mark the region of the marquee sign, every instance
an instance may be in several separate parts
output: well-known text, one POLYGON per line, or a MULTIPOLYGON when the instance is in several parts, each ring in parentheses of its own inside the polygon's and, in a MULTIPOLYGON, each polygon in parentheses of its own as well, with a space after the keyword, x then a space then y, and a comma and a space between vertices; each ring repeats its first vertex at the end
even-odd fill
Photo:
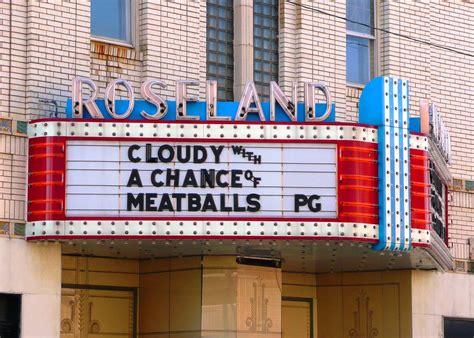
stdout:
MULTIPOLYGON (((233 239, 312 240, 329 239, 370 242, 376 250, 408 251, 415 245, 428 245, 430 241, 427 137, 410 129, 407 82, 387 77, 373 79, 363 91, 360 104, 360 124, 331 122, 335 112, 331 105, 303 105, 305 122, 294 114, 299 104, 284 97, 274 87, 273 103, 260 109, 252 88, 245 92, 240 103, 231 104, 232 109, 221 103, 219 117, 241 112, 252 114, 233 119, 218 119, 210 114, 208 100, 205 104, 206 119, 189 118, 194 114, 201 116, 199 105, 190 104, 184 118, 168 119, 108 119, 93 115, 88 118, 72 118, 76 112, 88 107, 73 99, 69 118, 31 121, 29 131, 30 140, 27 239, 101 239, 128 238, 233 239), (308 117, 311 110, 320 117, 329 112, 324 121, 318 122, 308 117), (252 97, 246 101, 246 93, 252 97)), ((101 114, 105 111, 117 113, 112 106, 104 110, 101 101, 96 101, 101 114)), ((182 98, 178 92, 175 104, 180 115, 179 102, 182 98)), ((141 103, 134 102, 129 114, 133 112, 141 103)))
POLYGON ((161 217, 165 216, 184 217, 206 216, 211 219, 217 217, 288 218, 336 218, 336 146, 332 144, 292 144, 288 143, 244 144, 225 142, 214 143, 182 142, 87 141, 81 140, 71 140, 66 143, 66 216, 161 217))
POLYGON ((110 82, 105 90, 104 98, 100 100, 96 83, 87 77, 75 77, 72 83, 72 96, 67 105, 67 115, 72 118, 84 118, 126 120, 148 120, 157 121, 161 120, 176 121, 264 121, 295 122, 335 122, 335 108, 331 101, 331 94, 329 90, 322 82, 303 82, 304 102, 297 102, 297 83, 292 84, 291 97, 287 97, 276 82, 270 81, 270 101, 265 103, 261 102, 253 81, 247 82, 239 102, 217 102, 217 81, 213 80, 206 81, 206 100, 202 102, 188 95, 188 88, 199 85, 199 81, 185 80, 176 80, 175 85, 175 100, 166 100, 159 94, 159 90, 168 87, 164 82, 156 79, 151 79, 142 83, 140 90, 143 100, 135 100, 134 90, 129 82, 123 79, 117 79, 110 82), (125 89, 125 99, 117 100, 116 93, 119 86, 125 89), (327 104, 318 104, 316 94, 319 90, 324 97, 327 104), (86 100, 82 90, 87 87, 91 92, 86 100))

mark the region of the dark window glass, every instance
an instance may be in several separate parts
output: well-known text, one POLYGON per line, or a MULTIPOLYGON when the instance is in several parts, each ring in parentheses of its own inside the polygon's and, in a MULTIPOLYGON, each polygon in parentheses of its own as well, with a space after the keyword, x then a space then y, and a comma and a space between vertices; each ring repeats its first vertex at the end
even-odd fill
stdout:
POLYGON ((269 97, 269 85, 270 81, 278 81, 278 0, 254 0, 254 81, 261 100, 268 101, 269 97))
POLYGON ((474 320, 458 319, 448 318, 444 318, 444 338, 470 338, 474 337, 474 320))
POLYGON ((21 305, 21 295, 5 294, 0 294, 0 338, 18 338, 19 336, 20 321, 21 305))
POLYGON ((430 185, 431 217, 432 227, 443 241, 447 242, 446 206, 446 187, 441 179, 438 174, 435 167, 434 162, 430 161, 430 185))
POLYGON ((91 0, 91 35, 95 37, 104 38, 115 40, 128 43, 131 43, 131 0, 91 0))
POLYGON ((234 61, 233 54, 233 0, 207 0, 207 78, 213 80, 217 80, 218 84, 218 99, 225 101, 233 101, 233 74, 234 70, 233 65, 234 61))

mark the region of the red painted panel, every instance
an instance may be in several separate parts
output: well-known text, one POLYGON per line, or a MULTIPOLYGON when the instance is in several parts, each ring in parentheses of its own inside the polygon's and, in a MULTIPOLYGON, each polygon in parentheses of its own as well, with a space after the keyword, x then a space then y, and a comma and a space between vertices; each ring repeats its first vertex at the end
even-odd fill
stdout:
MULTIPOLYGON (((338 156, 337 161, 338 167, 337 178, 338 212, 336 219, 300 219, 235 218, 236 221, 254 220, 267 221, 309 221, 346 222, 355 223, 378 224, 378 161, 377 144, 365 142, 354 141, 308 140, 261 140, 257 142, 294 143, 332 143, 338 145, 338 156)), ((65 190, 66 140, 75 139, 110 141, 131 140, 133 138, 86 138, 78 136, 69 137, 42 137, 30 139, 29 158, 28 221, 62 220, 71 219, 88 219, 88 217, 65 217, 65 190)), ((417 229, 430 229, 430 214, 428 160, 427 151, 412 149, 410 153, 411 196, 412 226, 417 229)), ((255 140, 211 139, 201 140, 165 139, 169 141, 204 142, 255 142, 255 140)), ((126 219, 152 219, 149 217, 132 217, 126 219)), ((204 217, 190 217, 196 220, 208 220, 204 217)), ((169 220, 185 220, 187 217, 173 218, 169 220)), ((103 217, 103 219, 119 219, 116 217, 103 217)), ((106 123, 112 123, 117 121, 100 121, 106 123)), ((146 121, 146 123, 161 123, 154 121, 146 121)), ((146 140, 157 141, 159 139, 152 138, 146 140)), ((300 238, 291 236, 287 239, 296 239, 300 238)), ((302 240, 313 238, 301 237, 302 240)), ((140 137, 135 140, 145 140, 140 137)), ((317 236, 313 239, 322 239, 317 236)), ((371 239, 367 241, 377 241, 371 239)))
POLYGON ((338 220, 342 222, 367 223, 378 224, 378 165, 377 144, 362 142, 347 141, 339 143, 338 160, 338 201, 339 211, 338 220))
MULTIPOLYGON (((333 141, 338 147, 338 216, 336 220, 314 218, 309 221, 333 221, 378 224, 378 189, 377 166, 377 145, 372 143, 355 141, 333 141)), ((69 219, 65 214, 65 174, 66 152, 66 137, 46 137, 30 139, 29 187, 28 196, 29 201, 28 216, 28 221, 49 220, 54 219, 58 220, 69 219)), ((289 142, 300 143, 302 140, 288 140, 289 142)), ((103 142, 111 138, 101 138, 103 142)), ((295 221, 307 221, 302 219, 295 219, 295 221)), ((119 141, 119 138, 113 138, 114 141, 119 141)), ((222 142, 226 140, 218 140, 222 142)))
POLYGON ((64 206, 65 194, 65 183, 66 139, 62 137, 42 137, 29 140, 29 155, 28 196, 28 208, 27 217, 28 221, 63 219, 65 218, 65 210, 64 206))
MULTIPOLYGON (((338 148, 338 214, 337 221, 344 222, 365 223, 378 224, 378 180, 377 145, 372 143, 352 141, 336 141, 338 148)), ((59 219, 66 219, 64 212, 65 184, 66 137, 46 137, 31 139, 29 158, 28 221, 59 219)), ((411 150, 411 195, 412 223, 414 228, 429 229, 429 191, 428 160, 426 151, 416 150, 411 150)))
POLYGON ((410 169, 411 187, 411 218, 412 228, 421 229, 430 229, 430 192, 429 177, 428 154, 426 151, 417 149, 410 149, 410 159, 411 165, 410 169))

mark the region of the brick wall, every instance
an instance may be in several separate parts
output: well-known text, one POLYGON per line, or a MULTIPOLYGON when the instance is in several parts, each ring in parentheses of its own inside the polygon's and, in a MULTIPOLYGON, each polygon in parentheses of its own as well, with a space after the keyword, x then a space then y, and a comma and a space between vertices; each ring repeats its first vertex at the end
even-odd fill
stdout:
MULTIPOLYGON (((90 5, 89 0, 18 0, 10 2, 0 0, 0 113, 5 117, 22 120, 54 115, 56 108, 62 113, 70 91, 71 78, 78 75, 89 76, 97 82, 102 97, 107 82, 119 76, 131 81, 139 97, 139 83, 148 78, 160 78, 168 84, 168 88, 162 91, 166 97, 174 97, 174 80, 187 78, 201 81, 199 88, 190 88, 190 93, 204 99, 206 74, 206 2, 200 1, 140 0, 136 8, 137 21, 134 47, 126 47, 90 40, 90 5)), ((474 58, 431 47, 390 34, 379 32, 377 36, 378 54, 377 63, 378 73, 403 77, 411 81, 411 113, 417 115, 419 98, 427 98, 437 104, 452 136, 453 156, 452 173, 457 178, 474 180, 474 153, 471 149, 474 142, 474 115, 471 111, 471 103, 474 98, 474 58)), ((327 83, 337 107, 337 120, 357 121, 359 89, 346 87, 346 56, 345 47, 346 23, 342 20, 280 0, 280 84, 288 94, 291 82, 312 80, 327 83)), ((383 29, 474 53, 474 27, 471 22, 474 15, 474 4, 462 1, 405 1, 379 0, 377 24, 383 29)), ((0 141, 0 161, 2 176, 0 188, 0 220, 19 221, 23 219, 24 205, 25 139, 16 135, 2 135, 0 141)), ((450 205, 451 217, 450 240, 456 257, 467 258, 467 238, 474 237, 472 222, 472 194, 466 191, 452 192, 450 205)), ((311 6, 341 17, 345 16, 345 0, 297 0, 303 6, 311 6)), ((301 83, 299 93, 302 100, 301 83)))
MULTIPOLYGON (((336 106, 337 119, 345 121, 346 93, 346 56, 345 45, 346 25, 343 21, 307 9, 307 7, 315 6, 315 0, 306 0, 296 1, 302 6, 297 6, 284 0, 280 0, 279 37, 279 53, 280 57, 279 74, 279 83, 284 91, 289 95, 291 91, 291 82, 298 82, 298 99, 303 100, 303 90, 302 81, 316 81, 325 83, 329 88, 336 106)), ((333 1, 318 1, 318 9, 340 16, 345 17, 345 0, 337 0, 333 1)))
MULTIPOLYGON (((474 180, 474 154, 472 147, 474 140, 474 116, 472 103, 474 98, 474 58, 436 49, 432 49, 431 67, 432 71, 431 99, 437 103, 452 137, 453 158, 452 173, 457 178, 474 180)), ((450 2, 448 9, 444 6, 442 2, 434 4, 431 11, 432 36, 436 36, 438 43, 461 49, 474 55, 474 27, 471 19, 474 14, 474 3, 460 2, 450 2)), ((474 236, 473 219, 474 205, 470 202, 472 198, 472 192, 452 192, 451 207, 451 220, 450 239, 453 246, 453 253, 460 258, 469 258, 466 254, 467 239, 474 236), (464 197, 470 195, 469 199, 464 197)))
MULTIPOLYGON (((379 35, 380 47, 380 73, 403 77, 410 80, 410 90, 411 94, 410 107, 412 115, 418 114, 419 99, 426 98, 436 104, 451 135, 453 156, 451 171, 455 178, 473 180, 474 170, 474 153, 471 148, 474 141, 474 116, 471 103, 474 97, 474 57, 463 55, 392 35, 384 33, 379 35)), ((474 55, 474 28, 471 23, 474 15, 474 3, 459 1, 381 1, 381 10, 380 23, 382 28, 436 44, 462 50, 474 55)), ((464 191, 451 191, 449 208, 450 220, 449 236, 453 255, 457 258, 468 258, 469 249, 467 239, 474 236, 472 193, 464 191)))
POLYGON ((13 223, 20 223, 24 222, 25 210, 26 176, 26 141, 26 137, 6 135, 4 134, 0 136, 0 220, 7 220, 13 223))
POLYGON ((10 117, 23 120, 26 116, 26 75, 27 52, 26 47, 27 43, 26 32, 27 27, 26 22, 27 18, 26 13, 27 10, 26 1, 21 1, 10 2, 4 1, 0 2, 0 49, 2 52, 0 54, 0 112, 5 114, 10 117))
MULTIPOLYGON (((455 178, 473 180, 474 170, 474 153, 471 149, 474 141, 474 117, 469 104, 474 99, 474 58, 439 49, 392 34, 378 31, 376 34, 378 50, 377 55, 377 75, 390 75, 408 79, 410 83, 410 109, 413 116, 418 114, 420 99, 427 98, 436 103, 452 137, 453 159, 451 169, 455 178)), ((345 22, 284 2, 280 12, 280 22, 282 29, 280 36, 281 59, 280 80, 288 93, 290 80, 302 81, 312 79, 326 82, 334 95, 338 120, 357 121, 358 104, 360 89, 347 87, 345 83, 345 22)), ((386 1, 378 1, 377 22, 380 28, 396 33, 400 33, 418 39, 463 50, 474 55, 474 27, 470 25, 474 12, 474 4, 460 1, 386 1)), ((468 238, 474 237, 472 196, 471 192, 461 191, 452 191, 450 198, 450 243, 453 255, 458 258, 468 258, 468 238)), ((345 16, 345 1, 299 1, 302 5, 313 6, 328 13, 341 16, 345 16)))
POLYGON ((26 18, 27 31, 26 40, 26 108, 27 118, 31 119, 50 115, 54 110, 55 102, 58 104, 60 111, 64 111, 65 103, 65 97, 69 97, 71 80, 75 75, 90 76, 90 42, 89 5, 88 1, 77 0, 73 1, 50 1, 27 1, 26 18))

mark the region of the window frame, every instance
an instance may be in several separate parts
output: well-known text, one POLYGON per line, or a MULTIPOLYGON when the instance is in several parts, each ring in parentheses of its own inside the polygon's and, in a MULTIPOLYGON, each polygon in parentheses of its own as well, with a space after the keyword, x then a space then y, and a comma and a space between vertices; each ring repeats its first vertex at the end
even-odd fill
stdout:
MULTIPOLYGON (((206 78, 212 80, 216 80, 218 84, 217 86, 218 94, 217 93, 218 100, 228 101, 231 102, 236 100, 234 89, 235 83, 235 67, 236 63, 234 42, 236 33, 235 32, 235 19, 236 15, 234 5, 232 2, 232 41, 230 41, 232 48, 232 53, 222 52, 220 54, 226 57, 231 57, 232 59, 231 75, 232 79, 232 84, 231 88, 223 87, 219 87, 219 76, 213 76, 218 74, 213 74, 209 72, 209 68, 210 64, 214 64, 212 65, 217 66, 221 63, 218 61, 209 61, 209 43, 214 42, 218 43, 220 42, 218 38, 211 38, 209 35, 210 24, 209 23, 209 16, 213 16, 209 10, 209 1, 205 0, 206 2, 206 78), (220 97, 219 92, 222 89, 226 94, 224 99, 220 97), (227 99, 228 94, 231 99, 227 99)), ((224 82, 225 83, 231 78, 225 74, 220 76, 221 81, 220 83, 224 82)), ((215 4, 217 9, 224 7, 220 4, 215 4)), ((231 70, 228 64, 225 65, 226 70, 231 70)), ((225 41, 225 44, 229 43, 229 41, 225 41)), ((211 50, 211 52, 217 52, 212 50, 211 50)))
POLYGON ((60 297, 62 298, 63 289, 81 290, 96 291, 116 291, 129 292, 132 294, 133 302, 132 307, 133 315, 131 319, 132 321, 132 332, 131 338, 138 338, 138 287, 122 286, 97 285, 95 284, 81 284, 65 283, 61 283, 61 290, 60 297))
MULTIPOLYGON (((280 22, 280 14, 281 6, 280 1, 276 1, 277 13, 277 27, 276 41, 277 43, 276 48, 277 58, 276 62, 277 66, 276 77, 276 82, 279 83, 280 77, 280 68, 281 64, 280 60, 281 56, 280 43, 281 42, 280 35, 281 31, 280 22)), ((252 51, 253 61, 253 65, 252 78, 257 88, 261 85, 269 86, 271 83, 260 83, 260 81, 255 81, 255 61, 256 63, 255 56, 255 30, 254 32, 255 26, 255 3, 253 3, 252 10, 252 19, 253 35, 252 40, 253 46, 252 51)), ((268 97, 262 93, 259 93, 260 98, 262 101, 262 98, 269 99, 269 95, 268 97)), ((271 60, 270 63, 272 65, 274 64, 271 60)), ((262 47, 258 49, 263 49, 262 47)))
POLYGON ((457 321, 462 322, 474 322, 474 318, 460 317, 443 316, 442 319, 442 325, 443 337, 452 337, 452 335, 450 335, 448 336, 446 332, 446 322, 449 321, 453 322, 457 321))
MULTIPOLYGON (((347 70, 348 66, 347 61, 347 36, 356 37, 366 39, 372 41, 373 45, 373 64, 371 64, 371 53, 369 53, 369 71, 373 73, 369 75, 369 81, 375 77, 379 74, 379 40, 379 31, 374 29, 374 34, 362 33, 350 30, 346 28, 346 82, 347 86, 357 88, 364 88, 366 84, 351 82, 347 80, 347 70)), ((374 12, 373 17, 374 23, 374 27, 379 27, 379 6, 377 0, 371 0, 373 4, 374 12)), ((346 19, 347 17, 347 0, 346 2, 346 19)))
POLYGON ((21 294, 16 293, 0 292, 0 298, 4 300, 7 305, 8 309, 8 314, 13 317, 13 321, 8 321, 2 322, 4 327, 12 329, 13 332, 7 332, 7 333, 12 333, 12 335, 7 335, 10 337, 21 337, 21 327, 23 318, 22 318, 23 298, 21 294))
POLYGON ((92 30, 92 22, 90 19, 90 37, 91 41, 110 44, 120 46, 131 48, 137 48, 138 35, 137 5, 137 1, 133 0, 129 0, 130 34, 130 41, 120 40, 115 39, 102 36, 93 35, 92 30))
POLYGON ((300 297, 282 296, 282 303, 285 301, 295 302, 299 302, 308 303, 310 312, 310 328, 309 326, 310 333, 310 337, 308 338, 314 338, 314 332, 315 326, 314 315, 315 309, 314 302, 313 298, 307 297, 300 297))

